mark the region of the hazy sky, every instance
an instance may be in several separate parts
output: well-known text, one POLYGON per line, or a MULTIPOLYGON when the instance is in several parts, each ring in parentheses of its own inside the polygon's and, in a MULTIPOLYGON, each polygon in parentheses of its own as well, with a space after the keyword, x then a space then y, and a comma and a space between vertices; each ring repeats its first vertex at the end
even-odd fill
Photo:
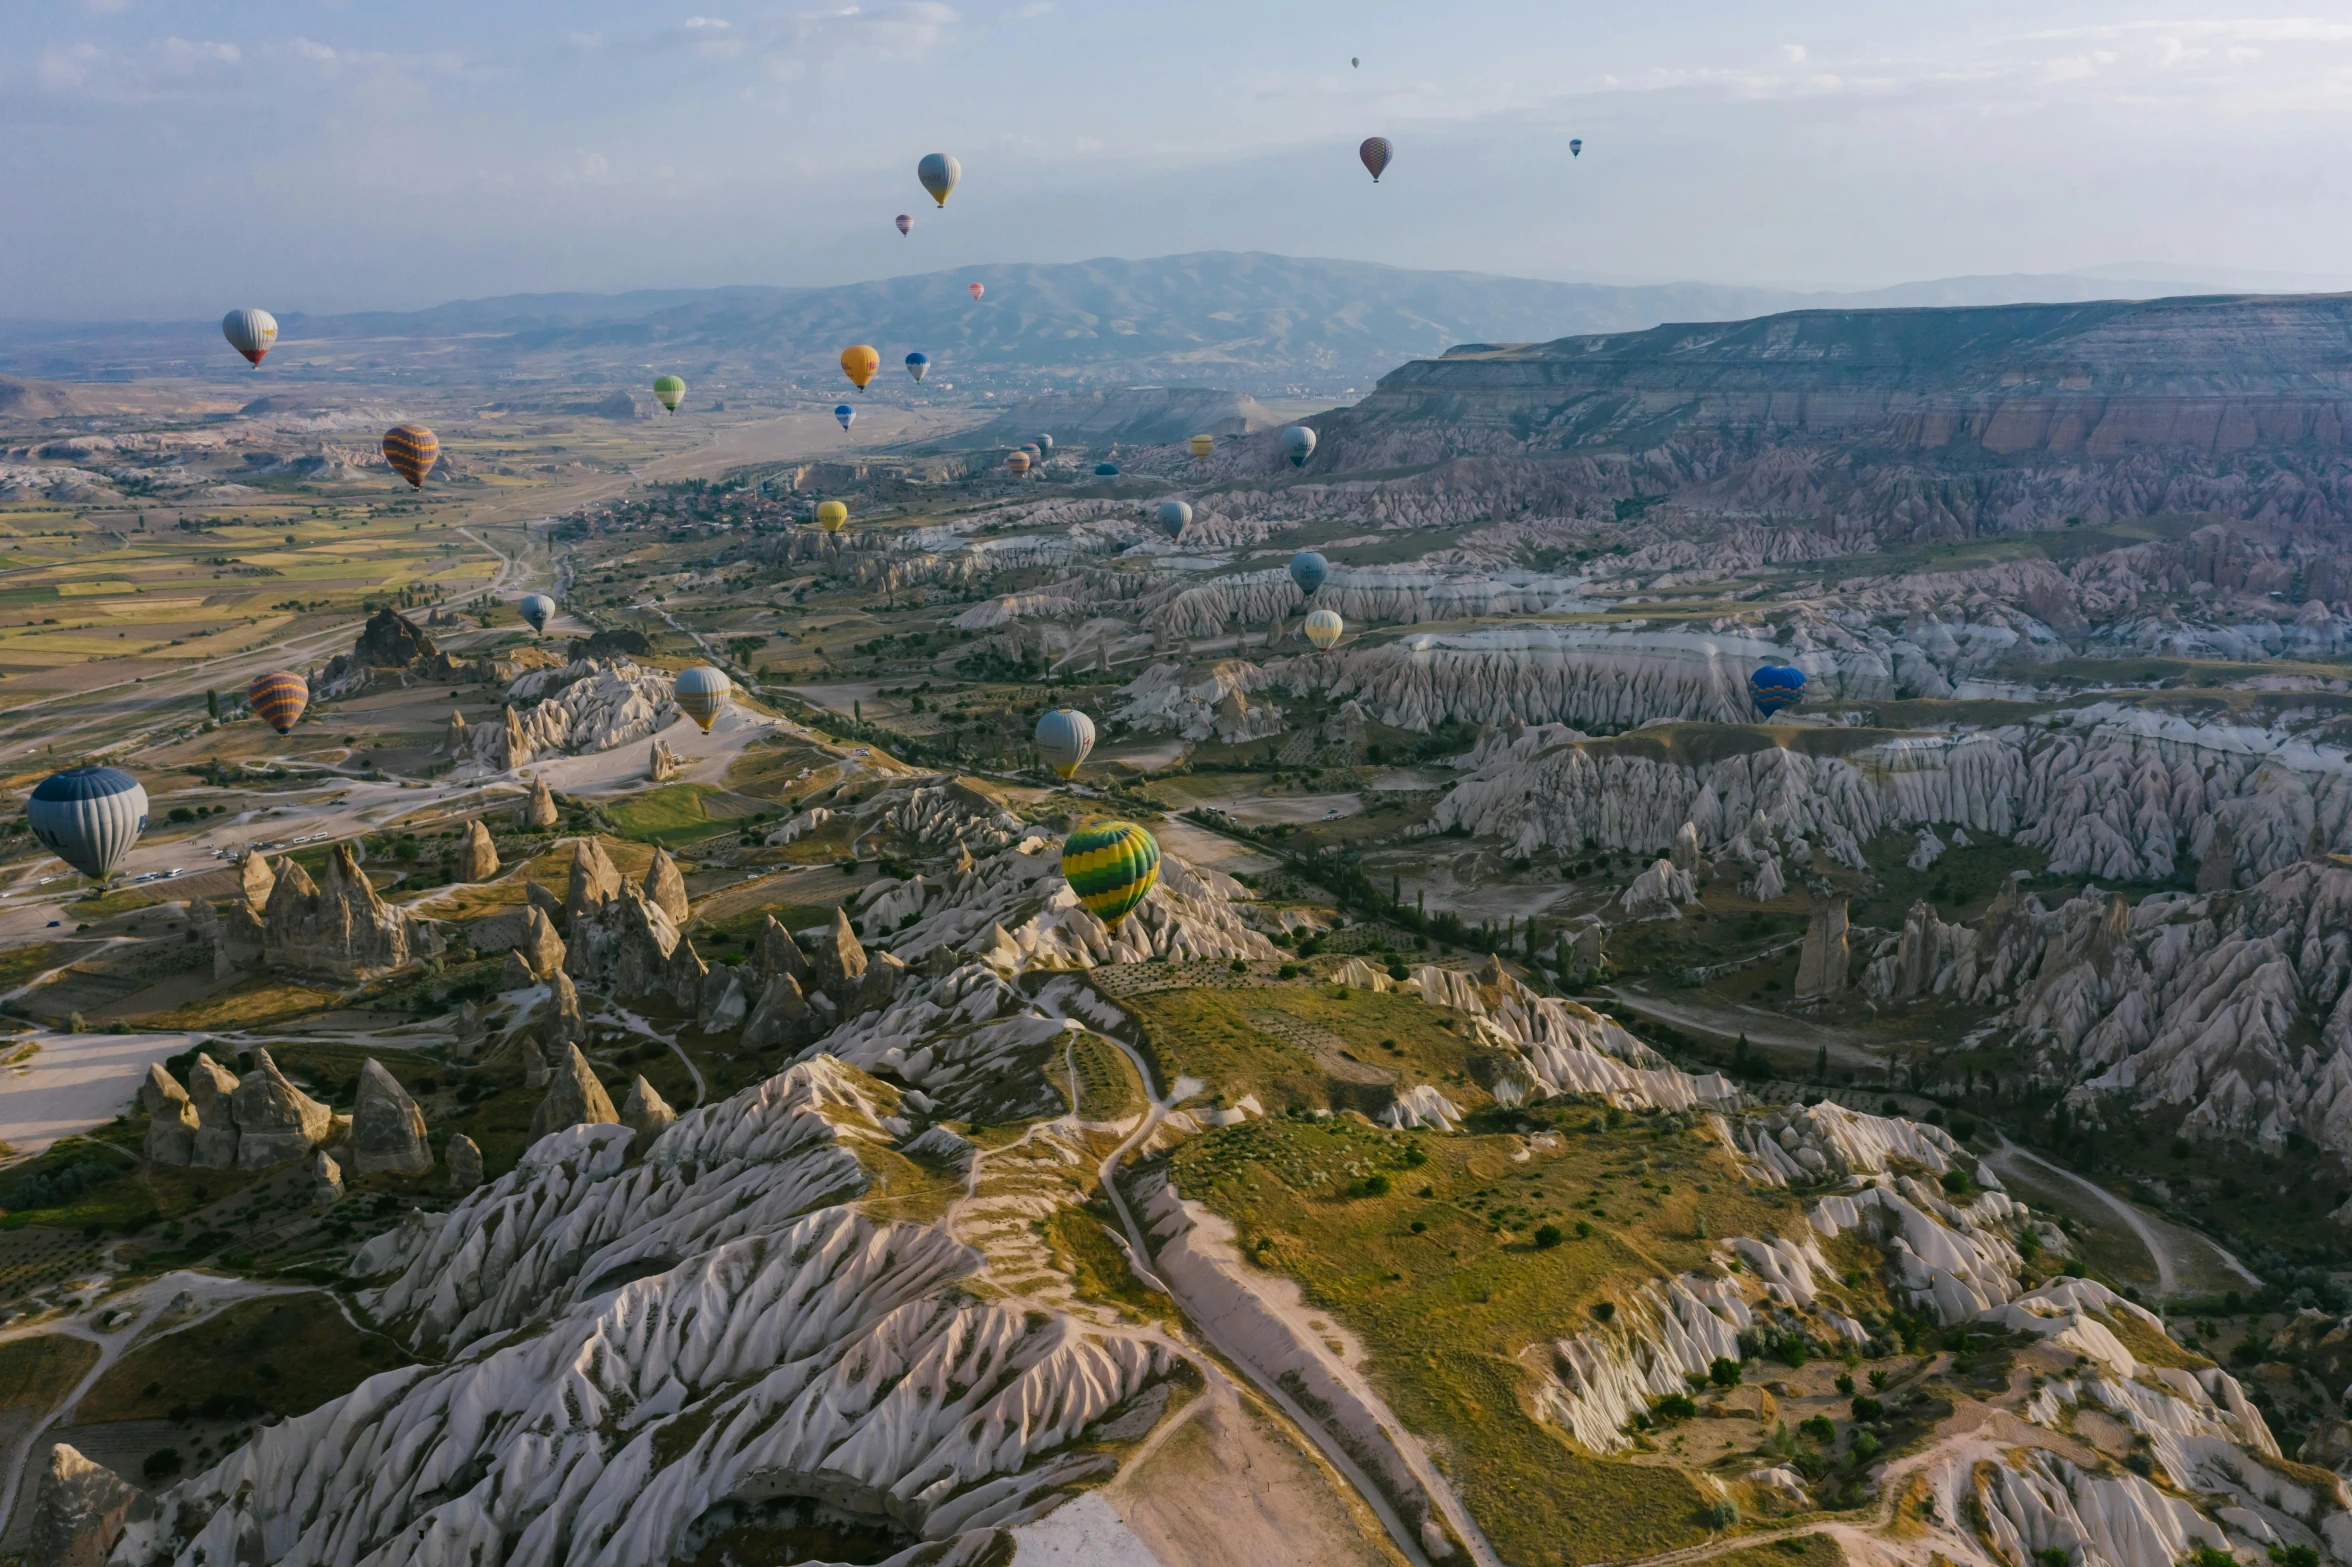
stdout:
POLYGON ((2064 270, 2126 260, 2352 279, 2352 9, 2307 16, 2216 4, 1981 3, 1287 3, 1096 4, 1089 0, 913 0, 865 5, 478 0, 8 0, 0 33, 1 316, 210 315, 232 304, 337 311, 525 291, 834 282, 973 263, 1242 248, 1552 277, 1865 285, 1969 273, 2064 270), (915 186, 913 164, 934 148, 960 156, 966 183, 942 213, 915 186), (1373 132, 1393 138, 1397 161, 1376 189, 1355 161, 1356 142, 1373 132))

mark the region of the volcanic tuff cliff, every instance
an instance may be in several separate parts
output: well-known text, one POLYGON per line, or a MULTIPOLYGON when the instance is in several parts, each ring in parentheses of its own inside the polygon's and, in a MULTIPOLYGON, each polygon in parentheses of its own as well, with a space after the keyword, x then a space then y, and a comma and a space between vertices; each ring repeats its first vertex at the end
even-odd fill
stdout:
POLYGON ((1512 346, 1466 345, 1398 368, 1357 406, 1325 416, 1310 472, 1335 475, 1473 458, 1579 462, 1575 485, 1620 499, 1672 495, 1687 505, 1868 524, 1894 536, 1954 536, 2087 518, 2192 510, 2320 524, 2352 516, 2352 466, 2344 453, 2352 414, 2352 296, 2216 297, 1961 309, 1816 311, 1512 346))

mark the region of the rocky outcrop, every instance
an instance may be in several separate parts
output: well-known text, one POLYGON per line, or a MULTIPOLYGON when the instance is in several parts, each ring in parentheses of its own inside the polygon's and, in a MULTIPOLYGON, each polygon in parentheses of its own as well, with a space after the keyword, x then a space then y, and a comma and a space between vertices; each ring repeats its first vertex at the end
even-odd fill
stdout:
POLYGON ((589 1038, 584 1014, 577 989, 570 976, 559 968, 546 977, 551 993, 548 1019, 544 1029, 545 1043, 551 1047, 585 1044, 589 1038))
POLYGON ((1619 897, 1619 906, 1624 917, 1631 919, 1658 918, 1679 918, 1679 906, 1696 901, 1696 886, 1691 872, 1662 857, 1644 870, 1619 897))
POLYGON ((518 813, 518 821, 522 828, 529 831, 545 831, 554 828, 561 818, 551 791, 543 778, 534 778, 527 798, 518 813))
POLYGON ((446 726, 442 745, 438 749, 441 754, 462 758, 469 755, 472 749, 468 725, 461 712, 453 710, 446 726))
POLYGON ((546 1095, 535 1111, 528 1134, 534 1142, 552 1132, 575 1126, 618 1123, 619 1118, 607 1093, 576 1046, 566 1046, 560 1054, 546 1095))
POLYGON ((27 1546, 33 1567, 101 1567, 121 1536, 140 1494, 110 1470, 88 1459, 73 1447, 59 1442, 50 1447, 47 1464, 41 1469, 27 1546))
POLYGON ((277 874, 263 855, 249 851, 239 857, 236 863, 238 894, 246 907, 256 915, 265 914, 277 879, 277 874))
POLYGON ((510 705, 499 728, 478 731, 474 739, 474 759, 490 768, 507 771, 541 757, 599 752, 652 737, 677 719, 672 677, 665 671, 647 669, 625 659, 586 658, 563 668, 530 670, 509 684, 510 701, 532 703, 525 712, 510 705))
POLYGON ((389 606, 371 616, 350 653, 332 658, 312 685, 315 696, 329 700, 340 699, 367 689, 372 682, 388 677, 402 685, 418 680, 440 681, 474 679, 474 668, 439 651, 430 635, 389 606))
POLYGON ((1794 995, 1798 1001, 1822 1000, 1844 992, 1849 973, 1848 910, 1845 899, 1825 899, 1814 903, 1801 946, 1794 995))
POLYGON ((582 839, 575 844, 567 894, 563 908, 565 929, 570 930, 585 916, 594 914, 619 895, 624 880, 599 842, 591 837, 582 839))
POLYGON ((620 1111, 620 1124, 630 1127, 634 1134, 630 1147, 631 1157, 640 1156, 660 1134, 677 1120, 676 1113, 644 1077, 637 1075, 620 1111))
POLYGON ((343 1166, 323 1149, 314 1150, 308 1173, 308 1184, 311 1201, 320 1206, 327 1206, 341 1200, 346 1193, 343 1166))
POLYGON ((420 1175, 434 1167, 423 1113, 413 1098, 380 1062, 370 1057, 362 1067, 351 1125, 352 1170, 362 1176, 379 1173, 420 1175))
POLYGON ((641 888, 645 897, 664 911, 674 923, 683 926, 690 917, 690 903, 683 878, 674 859, 666 849, 657 847, 641 888))
POLYGON ((165 1073, 160 1064, 151 1064, 147 1081, 140 1087, 139 1102, 150 1118, 145 1141, 145 1156, 152 1162, 171 1165, 187 1165, 194 1161, 196 1136, 200 1123, 187 1093, 165 1073))
POLYGON ((650 782, 658 784, 672 780, 684 770, 685 760, 672 750, 664 739, 657 734, 649 744, 647 777, 650 782))
POLYGON ((521 938, 511 950, 522 962, 533 978, 544 979, 562 970, 566 956, 566 947, 546 915, 536 906, 527 906, 523 912, 521 938))
POLYGON ((330 847, 321 882, 314 885, 299 864, 286 860, 270 897, 264 925, 266 961, 272 969, 341 981, 362 979, 397 970, 421 954, 408 916, 379 897, 345 841, 330 847))
POLYGON ((207 1168, 233 1168, 237 1163, 238 1135, 232 1099, 239 1083, 236 1077, 200 1050, 190 1068, 188 1094, 199 1121, 190 1163, 207 1168))
POLYGON ((335 1129, 333 1111, 303 1093, 284 1077, 266 1050, 255 1050, 256 1066, 239 1081, 230 1099, 238 1136, 236 1166, 245 1169, 258 1169, 299 1159, 329 1141, 335 1129))
POLYGON ((450 1190, 462 1194, 479 1187, 484 1179, 484 1168, 480 1148, 467 1136, 459 1134, 451 1137, 445 1148, 444 1165, 447 1184, 450 1190))
POLYGON ((500 864, 493 840, 484 823, 479 818, 470 822, 458 852, 456 871, 458 880, 469 883, 479 883, 491 880, 499 872, 500 864))

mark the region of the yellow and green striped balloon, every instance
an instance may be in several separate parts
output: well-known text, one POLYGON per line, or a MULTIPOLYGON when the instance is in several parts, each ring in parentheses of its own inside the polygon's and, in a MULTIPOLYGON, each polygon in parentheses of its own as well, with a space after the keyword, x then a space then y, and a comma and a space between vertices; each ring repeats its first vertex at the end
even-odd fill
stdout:
POLYGON ((655 380, 653 387, 656 397, 669 412, 675 414, 686 392, 686 386, 682 379, 674 375, 665 374, 655 380))
POLYGON ((1141 903, 1159 879, 1160 847, 1149 832, 1134 823, 1113 820, 1086 824, 1065 839, 1060 868, 1083 904, 1116 932, 1123 917, 1141 903))

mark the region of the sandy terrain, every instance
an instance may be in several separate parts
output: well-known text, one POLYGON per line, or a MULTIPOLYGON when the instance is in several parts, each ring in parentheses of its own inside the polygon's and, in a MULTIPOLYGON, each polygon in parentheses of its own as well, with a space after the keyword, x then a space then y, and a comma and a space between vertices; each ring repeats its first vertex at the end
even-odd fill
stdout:
POLYGON ((7 1069, 0 1081, 0 1141, 19 1154, 40 1153, 61 1138, 106 1123, 128 1106, 149 1066, 191 1047, 202 1035, 169 1033, 77 1034, 40 1033, 32 1037, 40 1049, 28 1062, 7 1069))

